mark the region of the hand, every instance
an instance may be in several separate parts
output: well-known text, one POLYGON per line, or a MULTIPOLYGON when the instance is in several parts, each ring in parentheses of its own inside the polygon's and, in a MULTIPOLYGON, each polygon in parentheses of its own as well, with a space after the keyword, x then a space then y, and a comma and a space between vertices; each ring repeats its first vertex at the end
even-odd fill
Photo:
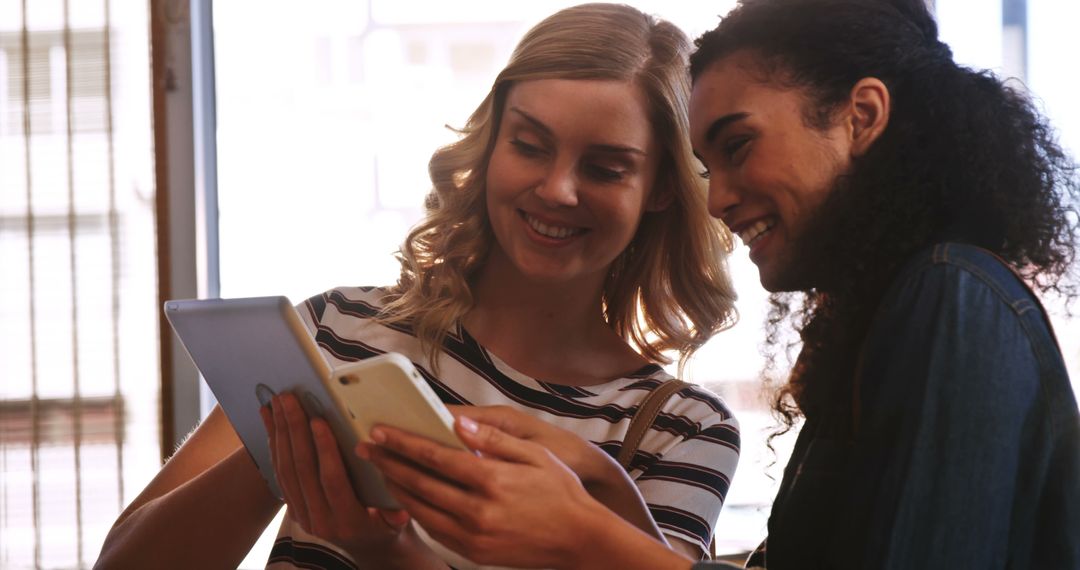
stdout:
POLYGON ((372 460, 386 476, 391 493, 435 539, 476 563, 536 567, 568 567, 588 549, 590 530, 589 521, 615 516, 589 496, 572 470, 541 444, 514 437, 496 428, 478 424, 460 413, 455 427, 464 444, 483 455, 452 449, 396 429, 379 426, 372 433, 373 444, 359 444, 357 454, 372 460))
POLYGON ((505 406, 470 406, 450 405, 449 410, 457 417, 463 416, 517 438, 541 445, 555 455, 559 460, 573 471, 588 490, 595 484, 609 484, 613 476, 618 477, 623 470, 610 456, 591 443, 571 431, 560 428, 516 409, 505 406))
POLYGON ((466 417, 522 440, 541 445, 556 456, 558 460, 573 471, 591 496, 609 509, 654 538, 666 544, 667 540, 656 524, 637 487, 617 461, 598 447, 569 430, 560 428, 518 410, 504 406, 449 406, 451 412, 459 418, 466 417))
POLYGON ((316 417, 309 421, 294 394, 277 395, 261 412, 269 435, 276 477, 288 507, 288 512, 306 532, 339 545, 359 560, 396 555, 396 549, 419 544, 419 539, 405 530, 410 516, 404 511, 390 511, 364 507, 359 501, 351 485, 334 436, 325 420, 316 417))

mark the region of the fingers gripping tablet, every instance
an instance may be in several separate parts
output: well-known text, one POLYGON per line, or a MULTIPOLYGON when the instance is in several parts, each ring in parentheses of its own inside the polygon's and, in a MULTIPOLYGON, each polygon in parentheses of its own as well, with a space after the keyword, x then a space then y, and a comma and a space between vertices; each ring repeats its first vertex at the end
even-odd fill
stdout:
POLYGON ((275 394, 294 392, 308 416, 321 416, 327 421, 338 442, 341 455, 358 498, 366 506, 393 509, 400 507, 386 489, 379 471, 370 463, 357 457, 353 451, 363 432, 356 431, 356 424, 341 411, 336 392, 329 390, 331 369, 286 297, 260 297, 258 298, 166 301, 165 312, 168 320, 205 380, 271 489, 280 498, 282 494, 275 477, 267 433, 259 411, 275 394))

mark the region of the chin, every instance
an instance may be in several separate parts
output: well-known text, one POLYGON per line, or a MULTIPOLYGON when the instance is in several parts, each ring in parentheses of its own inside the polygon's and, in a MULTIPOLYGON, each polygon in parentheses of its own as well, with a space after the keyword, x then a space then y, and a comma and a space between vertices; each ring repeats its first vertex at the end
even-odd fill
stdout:
POLYGON ((810 291, 813 287, 805 277, 805 273, 801 276, 799 271, 794 271, 791 264, 767 264, 758 267, 759 271, 759 280, 763 288, 770 293, 810 291))
POLYGON ((560 266, 553 266, 519 265, 518 270, 528 281, 537 283, 548 284, 557 284, 569 279, 565 268, 560 266))
POLYGON ((781 282, 770 276, 767 276, 764 272, 760 272, 760 282, 763 288, 770 293, 776 293, 790 291, 792 289, 785 288, 781 282))

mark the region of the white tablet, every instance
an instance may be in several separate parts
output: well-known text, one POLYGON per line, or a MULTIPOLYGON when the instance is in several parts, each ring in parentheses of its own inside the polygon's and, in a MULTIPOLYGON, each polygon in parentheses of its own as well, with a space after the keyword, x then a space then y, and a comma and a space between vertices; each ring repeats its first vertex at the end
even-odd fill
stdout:
POLYGON ((167 301, 164 307, 166 316, 273 492, 282 497, 274 475, 267 435, 259 411, 276 393, 294 392, 308 414, 326 419, 338 441, 342 456, 360 501, 367 506, 392 509, 400 508, 387 491, 381 475, 373 465, 357 457, 353 451, 359 440, 350 422, 342 417, 334 396, 327 389, 332 371, 299 316, 285 296, 253 298, 167 301))

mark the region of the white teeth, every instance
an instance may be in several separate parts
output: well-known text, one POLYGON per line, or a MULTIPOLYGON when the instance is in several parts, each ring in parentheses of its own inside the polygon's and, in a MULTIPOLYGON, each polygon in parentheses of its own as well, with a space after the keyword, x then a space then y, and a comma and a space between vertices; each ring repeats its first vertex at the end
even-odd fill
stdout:
POLYGON ((775 221, 771 220, 770 221, 762 220, 738 233, 742 242, 747 246, 751 246, 773 227, 775 225, 775 221))
POLYGON ((541 222, 537 219, 527 214, 526 213, 525 218, 528 224, 538 233, 547 237, 558 239, 564 239, 584 232, 584 229, 548 225, 541 222))

